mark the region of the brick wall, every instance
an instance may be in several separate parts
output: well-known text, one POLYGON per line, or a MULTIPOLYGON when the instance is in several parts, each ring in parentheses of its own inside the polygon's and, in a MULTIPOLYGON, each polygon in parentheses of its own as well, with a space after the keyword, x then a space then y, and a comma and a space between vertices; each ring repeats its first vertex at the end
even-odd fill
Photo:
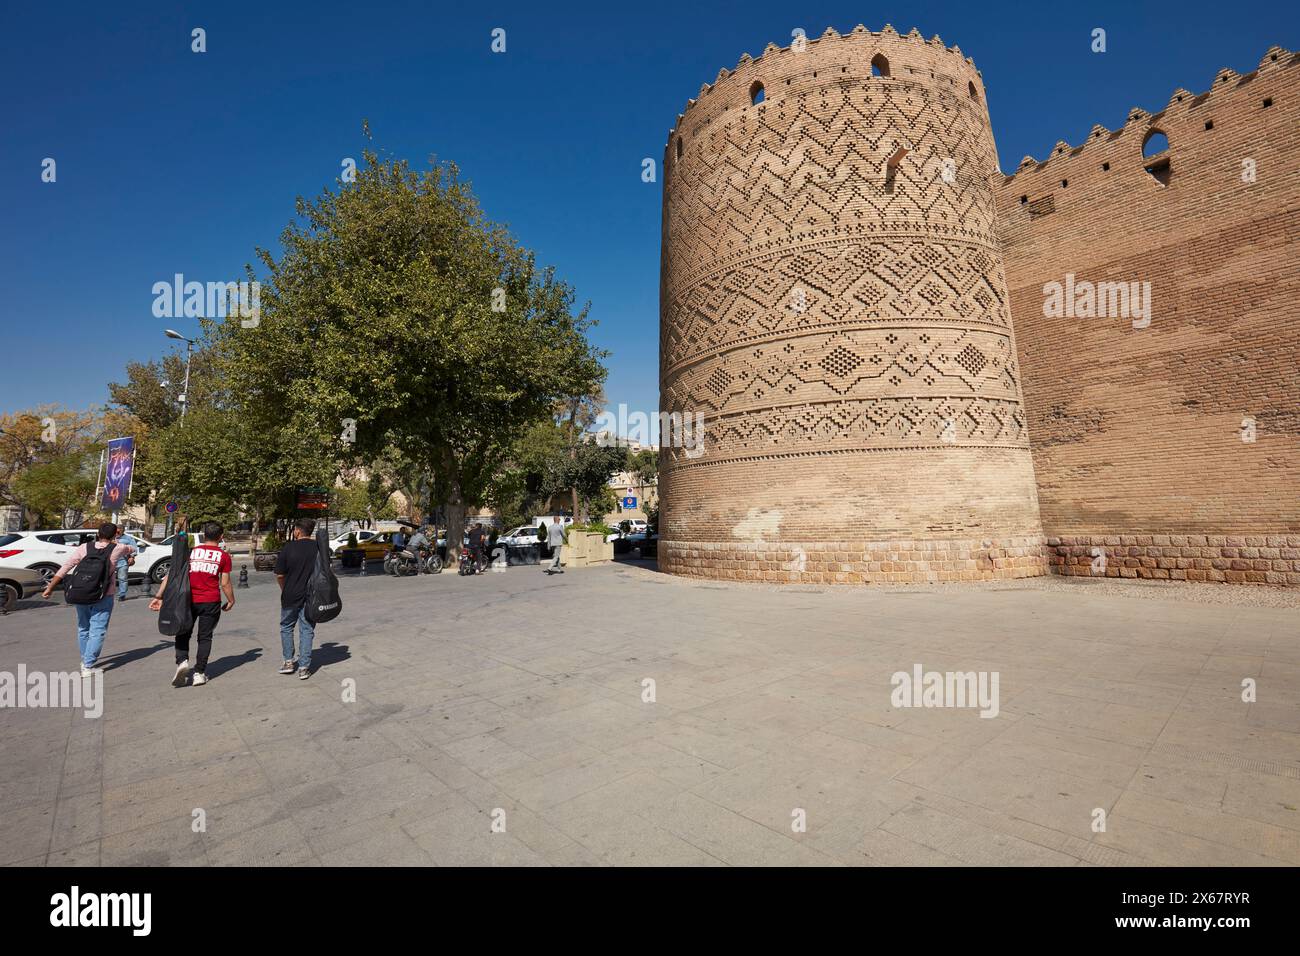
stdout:
POLYGON ((1159 114, 1132 109, 1118 131, 1095 127, 1078 147, 1059 142, 1043 163, 1027 157, 1013 176, 994 179, 1044 531, 1054 569, 1065 573, 1300 585, 1300 270, 1300 57, 1274 47, 1251 74, 1221 70, 1206 94, 1176 90, 1159 114), (1129 317, 1044 316, 1045 284, 1065 281, 1067 272, 1078 282, 1151 283, 1151 324, 1137 329, 1129 317), (1143 144, 1154 129, 1168 136, 1168 150, 1144 160, 1143 144), (1254 181, 1243 181, 1246 159, 1254 162, 1254 181))

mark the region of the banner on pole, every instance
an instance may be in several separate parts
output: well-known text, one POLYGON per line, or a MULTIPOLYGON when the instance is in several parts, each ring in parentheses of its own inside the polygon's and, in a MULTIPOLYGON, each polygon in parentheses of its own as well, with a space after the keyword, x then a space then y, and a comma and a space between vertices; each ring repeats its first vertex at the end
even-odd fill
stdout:
POLYGON ((103 509, 110 512, 119 510, 124 506, 132 483, 134 458, 134 437, 126 437, 109 440, 103 490, 101 502, 103 509))

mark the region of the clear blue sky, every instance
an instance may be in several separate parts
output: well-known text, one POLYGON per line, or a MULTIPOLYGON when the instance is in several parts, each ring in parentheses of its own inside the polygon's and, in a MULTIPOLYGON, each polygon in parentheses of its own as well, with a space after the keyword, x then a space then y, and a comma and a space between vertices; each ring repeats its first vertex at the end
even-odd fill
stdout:
POLYGON ((769 41, 785 46, 796 26, 817 37, 826 27, 911 30, 958 44, 983 72, 1003 169, 1012 170, 1026 153, 1042 158, 1059 138, 1078 144, 1096 122, 1115 129, 1132 106, 1158 111, 1176 87, 1203 92, 1223 65, 1249 72, 1271 44, 1300 48, 1300 6, 1277 3, 835 3, 752 0, 741 3, 441 3, 431 0, 146 3, 10 3, 0 31, 0 72, 7 95, 0 145, 0 412, 51 402, 79 409, 103 401, 128 360, 162 356, 169 345, 152 313, 152 284, 180 272, 201 280, 238 277, 257 244, 274 249, 298 195, 314 196, 339 174, 343 157, 361 157, 363 117, 383 148, 418 163, 430 154, 458 162, 489 212, 592 301, 597 343, 611 351, 608 397, 636 409, 656 409, 660 187, 640 181, 642 158, 660 159, 667 132, 688 98, 746 51, 757 57, 769 41), (1108 53, 1090 53, 1090 33, 1099 25, 1108 31, 1108 53), (190 31, 206 28, 208 53, 190 53, 190 31), (57 184, 39 181, 44 157, 57 159, 57 184), (490 52, 490 32, 507 30, 507 53, 490 52))

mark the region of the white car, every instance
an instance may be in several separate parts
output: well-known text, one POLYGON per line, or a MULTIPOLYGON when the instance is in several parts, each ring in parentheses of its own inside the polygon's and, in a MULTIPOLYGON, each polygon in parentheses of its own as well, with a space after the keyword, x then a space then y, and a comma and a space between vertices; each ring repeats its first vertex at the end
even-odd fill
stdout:
POLYGON ((625 519, 618 522, 616 530, 606 536, 605 541, 609 543, 624 537, 636 534, 645 534, 649 523, 644 519, 625 519))
MULTIPOLYGON (((83 529, 13 532, 0 535, 0 563, 25 568, 39 572, 48 584, 76 547, 97 537, 97 529, 83 529)), ((167 570, 158 571, 158 564, 170 561, 170 539, 163 545, 151 544, 130 534, 122 536, 121 541, 136 549, 136 561, 128 570, 128 581, 138 583, 147 578, 156 584, 167 570)))
POLYGON ((374 538, 380 533, 372 530, 358 530, 354 532, 347 532, 339 535, 330 540, 328 544, 329 550, 332 557, 338 557, 338 551, 347 546, 350 535, 355 533, 357 543, 361 544, 374 538))
POLYGON ((538 531, 536 526, 518 526, 498 536, 496 544, 507 546, 522 546, 539 543, 538 531))

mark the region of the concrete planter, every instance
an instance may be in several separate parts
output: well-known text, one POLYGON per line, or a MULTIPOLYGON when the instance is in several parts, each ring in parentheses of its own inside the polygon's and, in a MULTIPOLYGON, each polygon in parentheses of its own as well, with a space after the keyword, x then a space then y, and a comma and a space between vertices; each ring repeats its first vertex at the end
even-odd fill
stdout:
POLYGON ((565 567, 581 567, 613 560, 613 544, 605 542, 603 534, 596 532, 583 532, 570 530, 568 534, 568 540, 563 549, 562 562, 565 567))

